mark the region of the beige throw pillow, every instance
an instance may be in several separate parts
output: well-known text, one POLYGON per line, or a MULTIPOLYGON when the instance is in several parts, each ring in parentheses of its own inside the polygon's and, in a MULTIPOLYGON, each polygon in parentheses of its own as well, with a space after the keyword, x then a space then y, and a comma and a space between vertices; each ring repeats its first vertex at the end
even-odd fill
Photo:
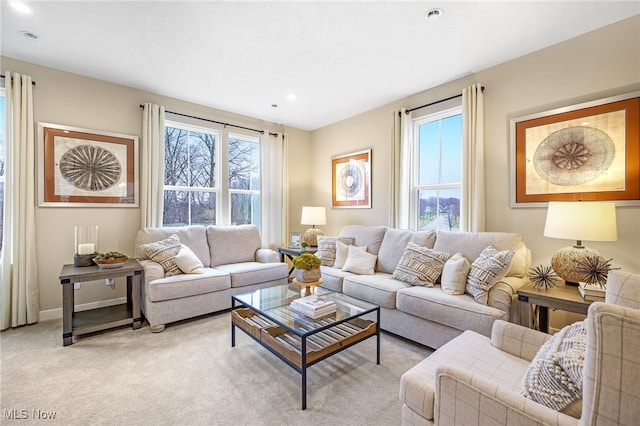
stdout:
POLYGON ((339 241, 345 244, 350 245, 354 243, 354 239, 349 237, 338 237, 320 236, 317 238, 318 244, 318 248, 316 254, 322 261, 322 265, 326 266, 335 267, 334 265, 336 256, 336 242, 339 241))
POLYGON ((444 266, 441 278, 441 290, 447 294, 454 295, 463 295, 466 287, 467 278, 471 268, 469 261, 460 253, 455 253, 452 257, 447 260, 444 266))
POLYGON ((409 242, 392 275, 394 279, 414 285, 418 285, 432 287, 441 275, 444 265, 450 256, 448 253, 440 252, 409 242))
POLYGON ((178 275, 182 273, 175 260, 175 259, 181 248, 181 244, 177 235, 173 234, 168 238, 164 240, 152 243, 144 244, 140 246, 148 257, 162 266, 165 272, 165 276, 178 275))
MULTIPOLYGON (((348 256, 349 248, 352 244, 346 244, 338 240, 336 243, 336 253, 335 260, 333 266, 335 268, 342 269, 345 263, 348 256)), ((357 247, 366 251, 367 247, 366 246, 362 247, 357 247)))
POLYGON ((366 250, 360 247, 349 246, 348 255, 342 270, 362 275, 373 275, 375 271, 375 265, 377 260, 377 256, 367 252, 366 250))
POLYGON ((182 243, 180 250, 177 255, 175 259, 177 265, 181 271, 187 274, 200 274, 204 273, 204 267, 201 261, 190 248, 183 244, 182 243))

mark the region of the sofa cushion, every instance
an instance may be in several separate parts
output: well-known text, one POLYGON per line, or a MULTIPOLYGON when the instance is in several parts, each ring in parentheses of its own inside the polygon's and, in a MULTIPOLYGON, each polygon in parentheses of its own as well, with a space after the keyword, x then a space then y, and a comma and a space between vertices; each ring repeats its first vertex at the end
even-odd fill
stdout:
POLYGON ((413 242, 409 242, 392 275, 393 278, 414 285, 422 285, 432 287, 441 275, 445 263, 451 255, 447 253, 438 252, 431 249, 419 246, 413 242))
POLYGON ((574 402, 582 399, 582 387, 584 360, 586 348, 586 321, 580 321, 565 327, 554 335, 541 347, 531 363, 523 379, 522 395, 557 411, 561 411, 574 402))
POLYGON ((135 256, 139 259, 147 259, 146 253, 141 247, 142 244, 153 242, 165 239, 173 234, 177 235, 181 243, 189 247, 198 257, 205 267, 210 267, 210 256, 209 247, 206 236, 205 226, 195 225, 190 226, 147 228, 137 232, 135 247, 136 245, 135 256))
POLYGON ((509 268, 511 259, 515 252, 508 250, 498 251, 492 245, 484 249, 476 260, 471 265, 471 269, 468 276, 466 289, 468 293, 472 295, 476 301, 483 304, 487 304, 489 290, 501 279, 505 276, 509 268))
MULTIPOLYGON (((425 419, 434 420, 434 409, 436 370, 441 365, 461 366, 479 376, 491 380, 497 387, 513 392, 518 392, 521 387, 521 380, 528 367, 528 362, 500 350, 491 345, 490 339, 472 331, 466 331, 459 336, 448 342, 428 357, 403 374, 400 381, 400 398, 405 405, 425 419)), ((415 288, 423 290, 433 290, 426 288, 415 288)))
POLYGON ((286 264, 281 262, 271 263, 247 262, 242 262, 224 265, 219 265, 214 268, 230 275, 232 288, 243 287, 255 284, 282 279, 282 284, 286 284, 286 278, 288 275, 288 268, 286 264))
POLYGON ((466 286, 467 279, 471 266, 468 260, 459 253, 455 253, 452 257, 447 260, 443 268, 441 279, 441 290, 447 294, 454 295, 459 295, 464 294, 466 286))
POLYGON ((190 248, 183 244, 182 243, 180 250, 176 256, 175 261, 180 270, 184 273, 189 274, 200 274, 204 272, 204 267, 202 263, 199 259, 193 252, 190 248))
POLYGON ((344 277, 343 282, 343 293, 350 296, 373 303, 382 307, 392 309, 396 309, 396 293, 400 290, 412 286, 409 284, 393 279, 391 274, 381 273, 377 273, 374 275, 352 275, 344 277))
MULTIPOLYGON (((316 254, 322 261, 322 265, 329 266, 334 266, 335 261, 337 254, 337 242, 339 241, 346 245, 352 245, 354 240, 353 238, 345 237, 318 236, 317 239, 318 244, 318 248, 316 254)), ((335 266, 340 268, 343 266, 335 266)))
POLYGON ((256 225, 231 225, 227 226, 219 225, 214 225, 206 227, 206 235, 209 248, 211 267, 242 262, 255 262, 256 251, 261 247, 261 239, 256 225))
POLYGON ((368 252, 377 255, 381 246, 387 227, 385 226, 376 226, 354 225, 346 225, 341 230, 339 234, 340 237, 350 237, 354 238, 354 244, 357 246, 366 246, 368 252))
POLYGON ((436 233, 433 231, 421 231, 403 230, 392 228, 388 228, 385 233, 378 254, 378 261, 376 267, 376 271, 388 273, 393 273, 403 253, 404 248, 411 242, 423 247, 429 248, 433 248, 436 238, 436 233))
POLYGON ((163 240, 140 245, 147 257, 161 265, 163 268, 166 276, 170 276, 182 274, 182 272, 176 263, 176 259, 181 247, 181 243, 178 237, 174 234, 163 240))
POLYGON ((640 309, 640 275, 625 271, 613 270, 608 272, 605 299, 605 303, 618 305, 636 309, 640 309))
POLYGON ((421 318, 439 323, 460 330, 472 330, 490 337, 493 322, 497 319, 508 319, 505 312, 492 307, 478 304, 472 297, 466 294, 454 296, 444 293, 439 286, 430 287, 412 286, 413 287, 398 290, 396 298, 396 308, 401 311, 421 318))
POLYGON ((527 275, 530 262, 530 254, 523 241, 522 235, 513 233, 493 232, 457 232, 439 231, 433 249, 451 253, 459 252, 464 256, 472 263, 489 244, 499 250, 511 250, 515 252, 507 276, 523 277, 527 275))
POLYGON ((365 247, 349 246, 347 258, 342 269, 348 272, 352 272, 356 274, 369 275, 373 275, 375 272, 375 265, 377 260, 377 256, 366 251, 365 247))
POLYGON ((344 277, 354 275, 353 273, 345 271, 333 267, 321 266, 320 268, 323 281, 321 286, 330 290, 341 292, 343 292, 343 281, 344 277))
POLYGON ((225 272, 210 268, 205 268, 202 274, 186 274, 166 277, 150 281, 146 287, 145 292, 146 298, 152 302, 157 302, 176 299, 229 289, 231 286, 231 282, 229 274, 225 272))

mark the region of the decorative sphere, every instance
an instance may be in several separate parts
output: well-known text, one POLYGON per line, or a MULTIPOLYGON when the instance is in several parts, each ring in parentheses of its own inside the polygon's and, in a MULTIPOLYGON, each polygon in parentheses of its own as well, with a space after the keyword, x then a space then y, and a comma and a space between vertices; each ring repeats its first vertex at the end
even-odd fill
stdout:
POLYGON ((309 245, 314 247, 317 246, 317 237, 323 235, 322 231, 317 228, 308 228, 304 233, 301 239, 309 245))

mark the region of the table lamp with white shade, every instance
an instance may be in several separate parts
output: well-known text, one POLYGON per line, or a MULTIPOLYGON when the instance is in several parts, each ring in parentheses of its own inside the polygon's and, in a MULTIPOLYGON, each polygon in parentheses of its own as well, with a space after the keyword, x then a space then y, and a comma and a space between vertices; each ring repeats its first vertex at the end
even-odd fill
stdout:
POLYGON ((549 202, 544 231, 544 236, 562 239, 576 240, 576 244, 570 247, 565 247, 556 252, 551 261, 552 267, 556 274, 570 284, 589 281, 589 271, 584 271, 595 263, 607 263, 597 251, 583 246, 581 241, 617 241, 617 235, 615 202, 595 202, 579 201, 577 202, 549 202))
POLYGON ((317 238, 319 235, 323 235, 322 231, 315 226, 318 225, 326 225, 326 213, 324 207, 309 206, 305 206, 302 208, 301 223, 303 225, 311 225, 313 226, 305 231, 302 237, 302 241, 313 247, 317 246, 317 238))

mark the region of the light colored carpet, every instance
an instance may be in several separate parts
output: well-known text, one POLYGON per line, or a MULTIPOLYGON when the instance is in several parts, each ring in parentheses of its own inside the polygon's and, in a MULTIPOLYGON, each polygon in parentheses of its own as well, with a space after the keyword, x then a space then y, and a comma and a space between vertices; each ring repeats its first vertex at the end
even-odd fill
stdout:
POLYGON ((226 312, 168 326, 163 333, 152 334, 146 325, 135 331, 128 327, 79 338, 72 346, 62 347, 62 321, 48 321, 0 333, 1 371, 0 386, 0 424, 125 425, 395 425, 400 424, 399 380, 402 374, 430 353, 429 349, 385 333, 381 333, 381 365, 375 363, 375 337, 360 343, 309 368, 308 373, 307 410, 301 411, 301 383, 299 374, 237 328, 235 349, 230 345, 230 313, 226 312), (54 413, 56 417, 45 422, 37 418, 39 413, 54 413))

